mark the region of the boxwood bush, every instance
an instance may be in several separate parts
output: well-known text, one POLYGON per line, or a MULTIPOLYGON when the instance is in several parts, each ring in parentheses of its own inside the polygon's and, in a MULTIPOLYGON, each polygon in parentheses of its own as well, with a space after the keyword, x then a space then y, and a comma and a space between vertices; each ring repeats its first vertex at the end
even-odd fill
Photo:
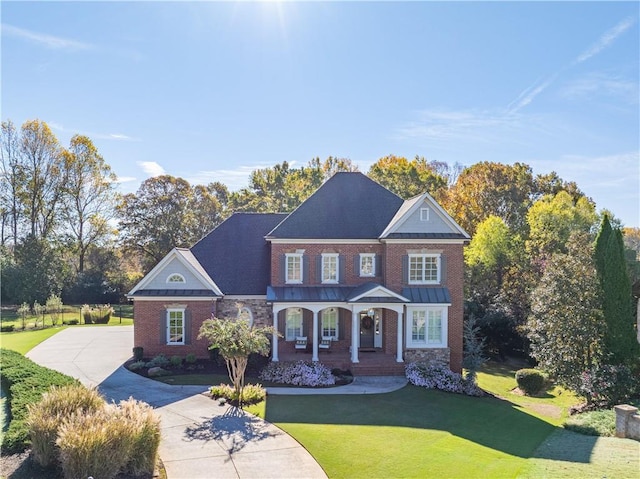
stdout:
POLYGON ((9 407, 10 422, 8 428, 3 437, 1 446, 3 453, 11 454, 24 451, 30 444, 28 427, 25 422, 28 412, 28 406, 39 402, 46 391, 52 386, 63 386, 73 384, 80 384, 77 380, 56 371, 40 366, 17 352, 2 348, 0 352, 0 357, 2 364, 2 386, 7 392, 7 399, 9 407))
POLYGON ((542 388, 546 379, 540 370, 524 368, 517 371, 515 377, 519 388, 528 395, 532 395, 538 393, 542 388))

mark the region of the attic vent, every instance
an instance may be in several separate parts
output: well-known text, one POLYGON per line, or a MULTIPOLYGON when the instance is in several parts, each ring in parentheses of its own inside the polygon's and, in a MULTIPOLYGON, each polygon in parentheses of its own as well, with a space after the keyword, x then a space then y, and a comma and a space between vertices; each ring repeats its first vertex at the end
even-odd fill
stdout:
POLYGON ((170 275, 169 276, 166 281, 168 283, 186 283, 186 282, 185 278, 180 274, 178 273, 174 273, 170 275))
POLYGON ((420 220, 423 221, 429 221, 429 216, 430 212, 429 208, 421 208, 420 211, 420 220))

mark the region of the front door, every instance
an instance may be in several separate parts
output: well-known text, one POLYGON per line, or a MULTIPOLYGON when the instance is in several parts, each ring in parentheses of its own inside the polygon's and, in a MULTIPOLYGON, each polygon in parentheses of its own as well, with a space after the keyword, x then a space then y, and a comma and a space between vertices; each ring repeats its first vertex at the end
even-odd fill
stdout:
POLYGON ((374 348, 375 324, 375 319, 366 312, 360 312, 360 348, 374 348))

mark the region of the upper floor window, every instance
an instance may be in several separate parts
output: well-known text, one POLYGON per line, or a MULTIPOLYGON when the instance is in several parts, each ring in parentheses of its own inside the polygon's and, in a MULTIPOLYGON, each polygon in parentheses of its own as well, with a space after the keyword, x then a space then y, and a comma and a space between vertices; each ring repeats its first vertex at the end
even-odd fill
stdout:
POLYGON ((322 265, 321 263, 322 272, 321 277, 322 283, 338 283, 338 260, 339 262, 338 254, 331 253, 329 254, 322 254, 322 265))
POLYGON ((291 284, 301 284, 303 276, 303 264, 302 259, 303 255, 300 253, 290 253, 286 255, 285 270, 285 282, 291 284))
POLYGON ((166 282, 169 283, 186 283, 185 277, 178 273, 171 273, 167 278, 166 282))
POLYGON ((409 254, 408 274, 409 284, 436 284, 440 282, 440 254, 409 254))
POLYGON ((360 262, 359 275, 362 277, 371 277, 375 276, 376 267, 375 260, 376 255, 372 253, 360 253, 360 262))

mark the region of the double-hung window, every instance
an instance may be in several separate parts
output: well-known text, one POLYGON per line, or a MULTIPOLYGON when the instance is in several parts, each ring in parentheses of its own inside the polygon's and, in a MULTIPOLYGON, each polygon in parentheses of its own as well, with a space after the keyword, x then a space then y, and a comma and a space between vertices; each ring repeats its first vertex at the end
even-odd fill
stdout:
POLYGON ((167 334, 166 336, 168 345, 180 345, 185 344, 185 309, 167 309, 167 334))
POLYGON ((303 255, 300 253, 290 253, 285 256, 286 260, 285 265, 285 282, 289 284, 301 284, 303 276, 303 255))
POLYGON ((285 341, 295 341, 296 337, 303 336, 302 321, 303 317, 301 308, 288 308, 286 314, 285 341))
POLYGON ((330 308, 322 311, 321 323, 321 327, 322 337, 330 337, 334 340, 338 340, 338 312, 336 308, 330 308))
POLYGON ((321 264, 322 272, 321 277, 322 283, 338 283, 338 266, 339 259, 338 254, 332 253, 323 253, 322 256, 322 260, 321 264))
POLYGON ((440 283, 440 254, 410 254, 408 258, 408 279, 409 284, 436 284, 440 283))
POLYGON ((409 326, 407 342, 410 347, 445 347, 447 343, 446 337, 447 327, 447 307, 432 307, 418 308, 420 307, 410 310, 409 319, 410 323, 409 326))
POLYGON ((359 277, 371 277, 375 276, 376 266, 375 261, 376 255, 372 253, 360 253, 360 260, 359 277))

